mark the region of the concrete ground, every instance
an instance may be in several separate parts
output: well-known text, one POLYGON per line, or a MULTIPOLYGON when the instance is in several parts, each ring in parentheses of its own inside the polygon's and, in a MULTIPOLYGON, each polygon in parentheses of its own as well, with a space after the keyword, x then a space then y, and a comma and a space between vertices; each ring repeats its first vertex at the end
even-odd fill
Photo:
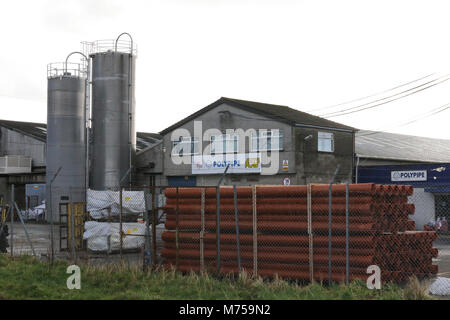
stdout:
MULTIPOLYGON (((38 257, 46 261, 50 256, 51 250, 50 233, 51 227, 47 224, 26 223, 26 227, 31 239, 33 247, 38 257)), ((450 235, 440 235, 433 245, 439 250, 439 256, 432 261, 439 266, 438 276, 446 277, 450 278, 450 235)), ((108 254, 82 251, 77 254, 77 259, 91 265, 101 265, 107 263, 120 263, 120 255, 117 253, 108 254)), ((24 229, 21 223, 13 223, 14 242, 13 247, 14 255, 28 254, 32 254, 31 246, 28 243, 24 229)), ((142 250, 137 251, 139 252, 123 253, 122 257, 122 261, 130 265, 142 265, 144 256, 142 250)), ((164 229, 162 225, 157 226, 157 253, 159 257, 163 244, 161 238, 161 234, 164 229)), ((58 251, 59 245, 59 226, 54 225, 55 250, 58 251)), ((73 258, 69 252, 57 252, 56 256, 60 258, 65 258, 69 259, 73 258)), ((11 247, 7 249, 10 252, 11 247)))
MULTIPOLYGON (((13 223, 13 245, 12 247, 14 255, 32 255, 33 251, 39 259, 45 261, 50 259, 52 250, 51 247, 51 226, 47 224, 26 223, 25 226, 31 241, 31 245, 27 238, 25 230, 23 226, 20 222, 13 223)), ((109 263, 121 263, 120 254, 115 252, 109 254, 86 251, 77 252, 75 257, 70 251, 60 251, 59 234, 59 226, 54 224, 53 228, 54 246, 55 257, 65 259, 74 259, 92 265, 101 265, 109 263)), ((144 254, 142 249, 138 249, 131 252, 123 252, 122 257, 122 262, 131 265, 143 265, 144 254)), ((161 234, 163 230, 163 226, 157 226, 157 255, 159 256, 162 245, 161 234)), ((9 244, 8 253, 11 253, 11 229, 10 224, 7 225, 10 229, 8 240, 9 244)))

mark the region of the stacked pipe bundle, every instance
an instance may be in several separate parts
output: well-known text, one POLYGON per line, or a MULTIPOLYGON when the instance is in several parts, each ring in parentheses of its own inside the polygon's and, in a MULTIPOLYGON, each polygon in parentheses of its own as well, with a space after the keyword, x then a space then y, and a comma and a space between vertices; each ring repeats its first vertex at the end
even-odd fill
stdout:
MULTIPOLYGON (((348 232, 348 244, 349 280, 356 278, 367 278, 367 266, 376 265, 381 268, 383 281, 402 281, 413 275, 423 277, 437 273, 437 268, 432 263, 432 258, 437 256, 437 250, 431 246, 436 236, 434 232, 414 231, 414 222, 407 217, 414 213, 414 205, 407 203, 414 190, 409 186, 364 184, 351 184, 346 198, 346 185, 333 185, 329 199, 329 185, 311 185, 310 196, 310 206, 308 206, 307 186, 257 186, 255 199, 251 187, 237 187, 238 230, 236 226, 233 187, 220 187, 220 269, 222 273, 238 273, 236 231, 239 230, 240 256, 243 268, 249 272, 256 268, 258 275, 270 277, 276 274, 281 277, 309 281, 311 269, 315 280, 328 280, 331 260, 331 277, 333 281, 345 280, 346 264, 346 232, 348 232), (308 207, 310 211, 312 236, 308 235, 308 207), (329 219, 329 204, 331 200, 331 223, 329 219), (348 200, 348 217, 346 204, 348 200)), ((166 266, 175 265, 182 271, 200 271, 203 260, 205 268, 215 268, 217 260, 216 231, 216 188, 205 188, 204 208, 201 200, 202 188, 166 188, 166 229, 171 230, 163 233, 164 247, 162 252, 166 266), (204 213, 202 222, 202 207, 204 213)))

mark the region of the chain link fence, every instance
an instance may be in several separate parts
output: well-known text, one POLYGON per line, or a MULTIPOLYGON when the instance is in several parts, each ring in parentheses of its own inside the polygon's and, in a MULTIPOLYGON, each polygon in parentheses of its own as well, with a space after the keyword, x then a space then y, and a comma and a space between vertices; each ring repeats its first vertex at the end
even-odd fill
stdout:
POLYGON ((441 203, 430 207, 422 195, 410 186, 365 184, 335 185, 312 185, 305 186, 279 186, 221 187, 219 194, 216 187, 166 188, 165 193, 167 198, 165 230, 162 235, 164 246, 162 252, 163 264, 167 269, 175 268, 181 272, 206 271, 223 274, 237 274, 241 271, 246 271, 252 275, 272 278, 276 276, 305 282, 318 281, 326 283, 335 282, 349 282, 357 278, 365 281, 372 275, 379 272, 381 282, 403 283, 411 277, 422 279, 431 279, 450 276, 449 257, 450 242, 446 222, 449 214, 438 208, 447 206, 441 203), (426 223, 420 222, 434 218, 433 228, 426 223))
POLYGON ((2 238, 9 240, 8 252, 14 255, 29 254, 50 258, 88 259, 92 264, 119 262, 142 265, 144 269, 160 266, 185 272, 193 271, 224 275, 244 272, 265 278, 279 277, 307 283, 312 281, 347 283, 358 278, 364 281, 379 271, 382 283, 390 282, 403 283, 413 276, 421 279, 450 278, 450 235, 447 222, 450 217, 450 187, 414 188, 410 186, 365 184, 313 184, 304 186, 269 186, 147 187, 131 187, 102 191, 88 190, 85 202, 75 201, 77 192, 70 192, 67 198, 55 187, 51 193, 60 200, 53 221, 47 211, 43 217, 31 218, 19 208, 15 208, 12 222, 10 205, 6 201, 2 208, 2 238))

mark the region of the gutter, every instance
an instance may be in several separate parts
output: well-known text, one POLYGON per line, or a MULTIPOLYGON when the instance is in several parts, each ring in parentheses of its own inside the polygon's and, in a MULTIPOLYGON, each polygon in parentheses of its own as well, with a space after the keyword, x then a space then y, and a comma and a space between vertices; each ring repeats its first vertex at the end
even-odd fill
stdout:
POLYGON ((352 133, 357 131, 357 129, 347 129, 337 128, 322 126, 311 125, 301 124, 297 124, 296 122, 295 126, 298 127, 300 127, 311 128, 328 130, 345 132, 352 133))
POLYGON ((401 161, 410 162, 431 163, 429 164, 437 163, 441 163, 443 164, 450 163, 450 161, 433 160, 429 160, 411 159, 406 159, 391 157, 381 157, 362 155, 356 154, 357 157, 359 157, 367 159, 389 160, 401 161))

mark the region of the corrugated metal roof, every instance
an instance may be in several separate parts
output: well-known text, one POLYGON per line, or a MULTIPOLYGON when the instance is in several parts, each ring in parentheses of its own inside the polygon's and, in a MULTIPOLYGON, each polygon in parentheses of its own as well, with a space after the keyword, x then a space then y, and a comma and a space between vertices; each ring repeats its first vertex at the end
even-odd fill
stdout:
POLYGON ((450 162, 450 140, 444 139, 438 139, 400 134, 364 130, 360 130, 355 137, 355 147, 357 155, 364 158, 383 159, 390 159, 420 162, 439 162, 446 163, 450 162))
MULTIPOLYGON (((0 126, 24 134, 42 142, 46 142, 47 129, 47 125, 44 123, 39 123, 25 122, 5 120, 0 120, 0 126)), ((137 151, 139 151, 155 144, 162 140, 162 136, 156 133, 137 132, 136 147, 137 151)))
POLYGON ((47 128, 46 124, 41 123, 25 122, 14 121, 4 120, 0 120, 0 126, 7 128, 7 129, 15 131, 26 135, 36 139, 37 140, 44 142, 46 141, 47 128))

